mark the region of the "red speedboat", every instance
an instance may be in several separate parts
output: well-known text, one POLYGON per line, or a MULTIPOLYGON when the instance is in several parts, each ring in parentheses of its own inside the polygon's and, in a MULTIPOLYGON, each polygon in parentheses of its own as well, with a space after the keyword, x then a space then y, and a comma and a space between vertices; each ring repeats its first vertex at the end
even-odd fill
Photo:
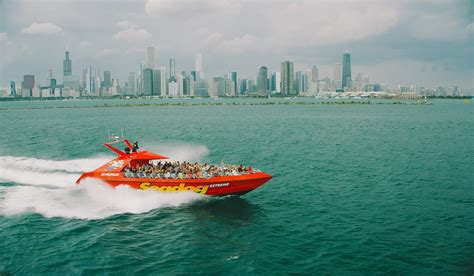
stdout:
POLYGON ((162 192, 176 192, 191 191, 206 195, 214 196, 237 195, 243 195, 253 190, 262 185, 272 178, 271 175, 254 169, 248 168, 244 170, 229 172, 222 172, 219 174, 208 174, 196 176, 196 175, 169 173, 166 174, 160 173, 147 172, 136 168, 151 167, 153 163, 165 161, 168 157, 143 150, 137 150, 127 139, 123 139, 103 144, 107 147, 119 155, 118 157, 110 161, 104 165, 93 171, 84 173, 76 182, 78 184, 83 180, 87 178, 98 179, 114 187, 121 185, 127 185, 136 189, 147 190, 154 190, 162 192), (112 145, 117 143, 124 143, 126 146, 126 150, 122 151, 112 145))

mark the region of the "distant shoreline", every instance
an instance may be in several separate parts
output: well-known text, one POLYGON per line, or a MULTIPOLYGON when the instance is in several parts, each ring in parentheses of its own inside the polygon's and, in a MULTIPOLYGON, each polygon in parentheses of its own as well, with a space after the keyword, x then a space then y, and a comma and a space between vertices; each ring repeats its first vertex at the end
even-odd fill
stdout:
POLYGON ((182 102, 149 103, 137 103, 129 104, 125 103, 119 104, 112 104, 108 103, 85 106, 55 106, 33 107, 10 107, 0 108, 0 111, 11 110, 32 110, 55 109, 70 109, 105 108, 136 108, 159 107, 187 107, 210 106, 270 106, 275 105, 279 106, 283 105, 302 106, 313 106, 317 105, 324 106, 330 105, 334 106, 341 105, 432 105, 431 101, 419 100, 379 100, 373 101, 365 99, 357 100, 344 100, 338 99, 340 100, 302 101, 260 102, 182 102))
MULTIPOLYGON (((42 97, 44 98, 36 97, 0 97, 0 102, 18 102, 25 101, 23 102, 40 101, 76 101, 99 100, 167 100, 182 100, 203 99, 207 99, 211 100, 214 98, 208 97, 192 97, 174 98, 160 97, 156 98, 152 97, 145 97, 123 96, 115 96, 113 97, 81 97, 77 98, 67 97, 42 97)), ((426 99, 473 99, 474 96, 426 96, 426 99)), ((343 99, 325 98, 321 98, 318 100, 402 100, 397 98, 367 98, 357 99, 347 98, 343 99)), ((235 97, 223 96, 218 99, 248 99, 252 100, 261 99, 268 99, 268 97, 256 96, 239 97, 235 97)), ((310 97, 292 97, 292 99, 314 99, 316 98, 310 97)), ((269 99, 284 99, 287 97, 279 96, 273 96, 269 99)), ((418 99, 412 99, 412 101, 420 100, 425 98, 420 98, 418 99)))

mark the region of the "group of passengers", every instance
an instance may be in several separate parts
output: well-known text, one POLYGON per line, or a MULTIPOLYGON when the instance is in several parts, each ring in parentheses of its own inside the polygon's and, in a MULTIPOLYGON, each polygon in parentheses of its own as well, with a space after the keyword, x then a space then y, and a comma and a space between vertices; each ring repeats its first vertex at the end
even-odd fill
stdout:
POLYGON ((124 173, 125 177, 159 178, 197 179, 209 178, 219 176, 232 176, 252 173, 255 172, 250 166, 246 167, 241 164, 240 166, 221 163, 220 165, 214 165, 206 163, 202 164, 196 162, 193 164, 189 162, 161 162, 156 164, 150 163, 149 164, 137 165, 133 167, 129 165, 125 168, 124 173))

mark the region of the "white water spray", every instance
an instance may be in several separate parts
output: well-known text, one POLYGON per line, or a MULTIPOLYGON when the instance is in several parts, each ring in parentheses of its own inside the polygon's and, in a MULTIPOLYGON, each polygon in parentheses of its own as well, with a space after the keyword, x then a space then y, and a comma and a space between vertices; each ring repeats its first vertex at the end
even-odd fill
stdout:
MULTIPOLYGON (((0 158, 0 215, 8 216, 26 213, 38 213, 46 217, 57 217, 87 219, 102 219, 113 215, 125 213, 143 213, 161 207, 182 205, 204 197, 198 194, 190 192, 178 193, 162 193, 155 191, 149 191, 137 190, 125 185, 113 188, 97 180, 85 180, 79 185, 74 184, 83 171, 90 171, 100 166, 114 157, 110 156, 100 156, 93 158, 59 161, 36 159, 36 158, 4 156, 0 158), (7 185, 2 187, 1 183, 13 183, 13 186, 7 185)), ((184 160, 193 161, 201 159, 208 151, 206 147, 188 145, 155 147, 162 150, 157 152, 173 157, 177 160, 184 160)))

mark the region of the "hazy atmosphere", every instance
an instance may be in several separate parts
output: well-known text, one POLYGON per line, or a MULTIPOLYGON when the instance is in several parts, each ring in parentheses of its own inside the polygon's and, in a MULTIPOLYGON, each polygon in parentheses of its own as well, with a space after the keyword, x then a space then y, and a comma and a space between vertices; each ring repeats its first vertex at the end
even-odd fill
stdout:
POLYGON ((471 18, 474 13, 472 1, 245 1, 209 1, 158 0, 138 1, 16 1, 0 0, 0 86, 7 86, 10 80, 20 81, 24 74, 35 74, 40 82, 47 77, 47 69, 51 68, 57 77, 61 76, 64 51, 68 46, 73 63, 73 74, 78 74, 87 66, 99 67, 103 70, 111 70, 113 76, 123 80, 131 72, 138 71, 145 58, 146 46, 156 46, 156 61, 158 65, 167 65, 170 57, 176 58, 176 69, 190 71, 194 65, 194 55, 200 51, 203 56, 203 65, 207 76, 222 75, 229 71, 238 71, 241 76, 255 76, 259 66, 265 65, 271 70, 278 70, 281 62, 288 59, 295 62, 295 68, 306 70, 317 64, 322 76, 332 77, 334 63, 341 63, 343 51, 350 50, 352 57, 353 73, 367 75, 373 80, 393 86, 413 83, 429 86, 457 84, 465 88, 473 88, 474 25, 471 18))

